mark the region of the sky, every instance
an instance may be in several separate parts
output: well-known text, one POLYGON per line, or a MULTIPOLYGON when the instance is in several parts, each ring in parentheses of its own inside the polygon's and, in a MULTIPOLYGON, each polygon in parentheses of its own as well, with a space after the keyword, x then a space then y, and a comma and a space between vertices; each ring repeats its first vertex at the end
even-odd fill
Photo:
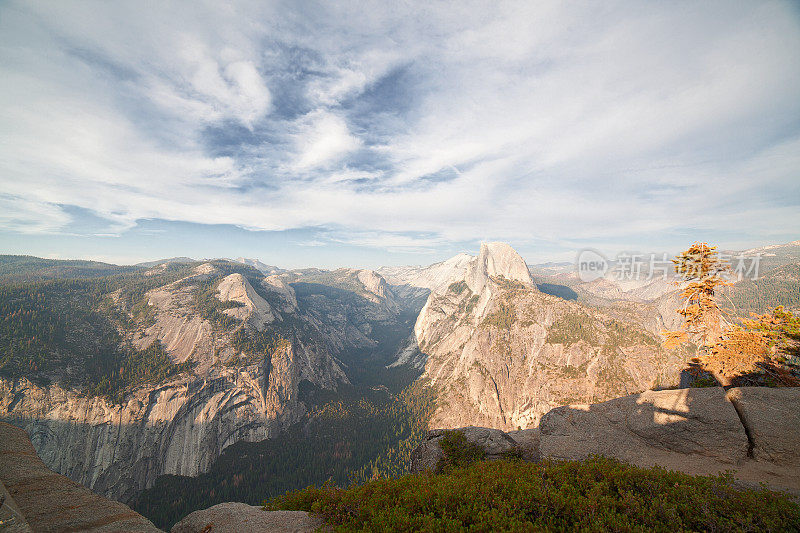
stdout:
POLYGON ((253 257, 284 268, 429 264, 463 251, 475 253, 483 240, 509 241, 529 262, 574 259, 578 250, 675 252, 700 239, 734 250, 798 239, 800 227, 800 4, 791 1, 523 2, 60 2, 6 0, 0 3, 0 252, 130 263, 166 257, 253 257))

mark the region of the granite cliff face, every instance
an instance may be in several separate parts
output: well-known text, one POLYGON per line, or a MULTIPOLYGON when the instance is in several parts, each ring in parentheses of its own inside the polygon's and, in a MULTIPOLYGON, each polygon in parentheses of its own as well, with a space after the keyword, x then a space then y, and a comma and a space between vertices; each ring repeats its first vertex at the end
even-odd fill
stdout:
POLYGON ((511 430, 536 426, 541 416, 554 407, 576 402, 595 402, 661 385, 677 383, 682 363, 681 355, 663 352, 656 334, 662 323, 650 313, 624 305, 595 309, 541 293, 534 285, 525 262, 510 246, 500 243, 483 244, 479 255, 469 260, 463 269, 451 269, 448 284, 440 280, 432 290, 415 324, 413 343, 398 356, 397 363, 424 366, 424 375, 438 390, 439 405, 430 423, 431 428, 452 428, 472 425, 511 430))
POLYGON ((287 274, 263 275, 222 261, 197 265, 185 278, 147 291, 138 312, 126 308, 117 292, 108 296, 116 311, 129 318, 120 332, 140 350, 159 342, 174 363, 191 364, 191 369, 162 382, 129 390, 120 405, 104 397, 87 397, 80 389, 35 383, 30 380, 0 378, 0 417, 27 430, 39 455, 49 467, 103 495, 127 502, 163 474, 195 476, 207 469, 226 447, 238 441, 259 441, 273 436, 302 417, 307 407, 298 399, 300 384, 304 381, 325 390, 347 382, 347 353, 376 346, 371 334, 374 327, 403 327, 398 318, 399 306, 383 278, 371 271, 326 272, 324 280, 287 274))
POLYGON ((526 264, 520 255, 506 243, 492 242, 494 243, 482 243, 478 257, 470 262, 465 280, 470 290, 475 294, 479 294, 492 277, 502 277, 508 280, 521 282, 528 285, 532 284, 532 279, 526 264))
POLYGON ((123 405, 116 405, 103 398, 88 398, 57 386, 39 387, 24 379, 14 383, 0 379, 0 407, 7 420, 22 426, 28 433, 38 453, 48 466, 103 495, 125 501, 153 483, 162 474, 196 475, 206 470, 226 446, 240 440, 256 441, 271 437, 287 424, 296 420, 304 410, 297 400, 298 385, 302 377, 292 347, 273 353, 270 372, 261 364, 239 369, 225 369, 206 378, 188 377, 154 387, 141 388, 128 397, 123 405))
POLYGON ((76 532, 107 533, 123 532, 136 533, 157 533, 161 531, 151 522, 122 503, 106 499, 93 493, 83 486, 49 469, 37 455, 27 434, 19 428, 0 421, 0 500, 3 504, 0 508, 4 533, 58 532, 76 532))

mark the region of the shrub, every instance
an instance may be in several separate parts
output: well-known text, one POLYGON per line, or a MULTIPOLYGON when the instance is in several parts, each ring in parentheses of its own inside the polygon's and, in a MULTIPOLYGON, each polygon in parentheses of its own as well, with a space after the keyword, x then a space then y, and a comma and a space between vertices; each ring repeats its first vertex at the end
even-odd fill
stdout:
POLYGON ((800 508, 784 495, 757 489, 736 490, 729 475, 695 477, 658 468, 641 469, 611 459, 594 457, 582 462, 553 462, 529 463, 518 461, 481 462, 437 474, 422 473, 395 479, 382 479, 344 490, 328 484, 287 494, 264 504, 267 509, 305 510, 321 514, 335 531, 676 531, 785 531, 800 528, 800 508))
POLYGON ((446 431, 439 441, 439 444, 444 454, 437 465, 437 471, 443 471, 452 468, 466 466, 475 462, 483 460, 485 456, 485 450, 480 446, 467 440, 463 432, 456 430, 446 431))
POLYGON ((702 375, 691 383, 691 387, 696 388, 701 388, 716 387, 719 385, 712 375, 702 375))
POLYGON ((464 311, 466 315, 467 314, 471 313, 479 301, 480 295, 475 294, 471 296, 467 302, 466 302, 464 311))

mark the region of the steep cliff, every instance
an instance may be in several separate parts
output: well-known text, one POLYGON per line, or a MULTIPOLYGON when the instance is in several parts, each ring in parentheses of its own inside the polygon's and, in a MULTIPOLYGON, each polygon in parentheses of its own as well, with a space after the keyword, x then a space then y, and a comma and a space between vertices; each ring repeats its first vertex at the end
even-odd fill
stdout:
POLYGON ((95 494, 79 484, 47 468, 35 451, 27 434, 18 428, 0 421, 0 507, 1 526, 4 533, 57 532, 75 531, 97 533, 127 532, 132 533, 157 533, 161 532, 150 521, 119 502, 111 501, 95 494))
POLYGON ((575 402, 601 401, 607 398, 678 382, 682 359, 680 355, 663 352, 659 339, 653 332, 659 322, 647 313, 623 306, 596 309, 544 294, 537 290, 521 257, 506 244, 483 244, 479 255, 471 260, 462 277, 455 272, 446 289, 431 293, 415 324, 414 337, 415 347, 408 347, 397 362, 424 365, 424 374, 438 390, 439 405, 430 423, 431 427, 442 428, 478 425, 509 430, 536 426, 542 415, 554 407, 575 402))
POLYGON ((49 467, 104 495, 126 501, 162 474, 196 475, 206 469, 225 447, 239 440, 257 441, 270 437, 301 414, 302 408, 297 401, 297 387, 300 380, 291 347, 272 356, 271 371, 268 376, 263 366, 255 365, 246 369, 225 369, 213 377, 181 379, 151 388, 147 387, 135 391, 123 405, 116 405, 103 398, 88 398, 57 386, 39 387, 23 379, 13 383, 0 379, 0 407, 7 419, 23 427, 29 434, 39 455, 49 467))

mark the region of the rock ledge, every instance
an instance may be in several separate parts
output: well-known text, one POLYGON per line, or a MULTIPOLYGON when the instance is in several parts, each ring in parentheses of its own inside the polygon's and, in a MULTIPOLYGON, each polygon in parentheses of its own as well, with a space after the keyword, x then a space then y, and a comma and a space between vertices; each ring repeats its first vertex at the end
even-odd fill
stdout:
POLYGON ((0 479, 33 531, 45 533, 50 532, 75 531, 100 533, 116 531, 156 533, 160 531, 148 520, 121 503, 103 498, 77 483, 48 469, 39 457, 24 430, 0 421, 0 479))
POLYGON ((236 502, 220 503, 207 509, 195 511, 187 516, 172 528, 170 533, 249 533, 254 532, 289 533, 302 533, 314 531, 323 524, 321 519, 303 511, 266 511, 259 507, 236 502))

